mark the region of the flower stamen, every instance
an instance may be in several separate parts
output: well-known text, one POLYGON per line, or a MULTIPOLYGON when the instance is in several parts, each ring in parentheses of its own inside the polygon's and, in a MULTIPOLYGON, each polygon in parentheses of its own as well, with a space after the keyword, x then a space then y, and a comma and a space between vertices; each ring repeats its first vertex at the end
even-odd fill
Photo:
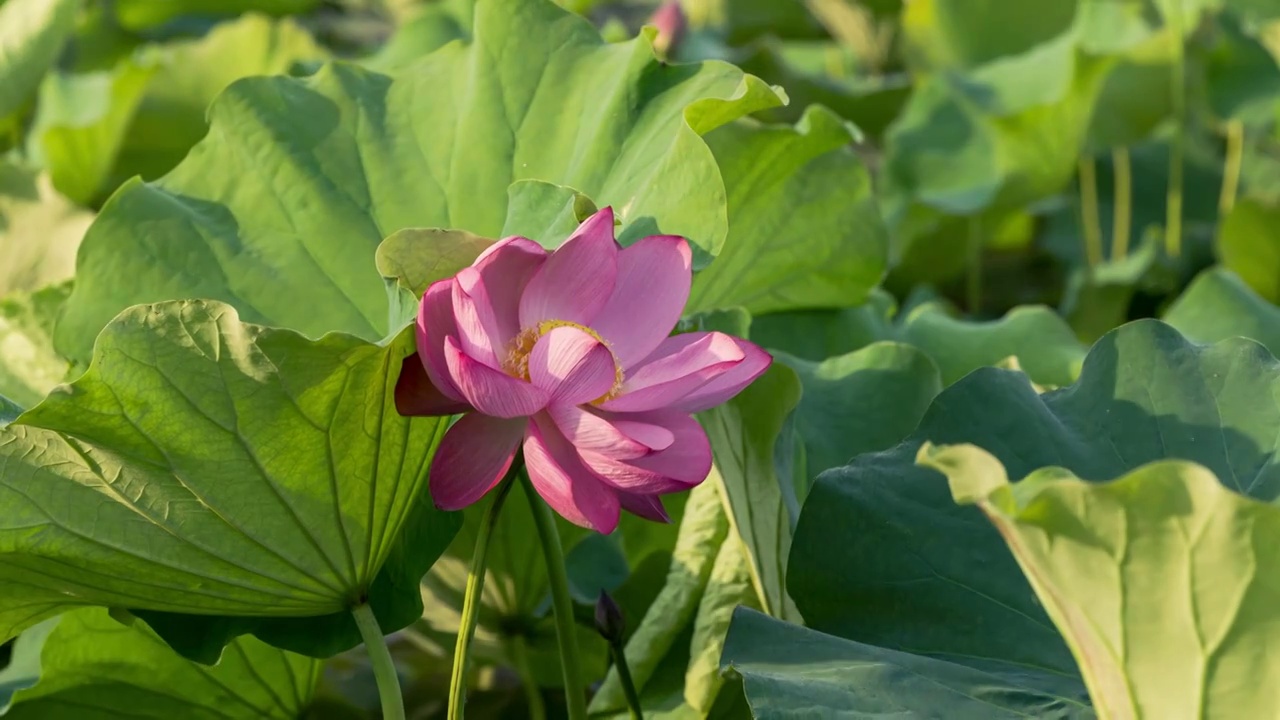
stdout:
MULTIPOLYGON (((589 335, 612 352, 610 343, 589 327, 574 322, 561 320, 546 320, 531 328, 522 329, 513 340, 502 362, 502 370, 511 376, 531 382, 529 367, 529 357, 538 340, 553 329, 560 327, 572 327, 589 335)), ((615 380, 610 390, 604 395, 589 404, 597 405, 617 397, 621 391, 624 379, 624 372, 614 355, 615 380)))

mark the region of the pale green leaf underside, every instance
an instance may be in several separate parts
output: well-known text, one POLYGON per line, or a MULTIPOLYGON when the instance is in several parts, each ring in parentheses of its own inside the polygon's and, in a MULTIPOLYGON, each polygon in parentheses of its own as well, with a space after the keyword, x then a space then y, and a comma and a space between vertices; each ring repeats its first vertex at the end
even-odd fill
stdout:
POLYGON ((57 330, 57 347, 70 358, 84 358, 94 335, 117 311, 132 304, 186 297, 206 297, 231 303, 249 321, 296 329, 312 337, 336 330, 371 339, 383 338, 388 328, 387 298, 372 258, 378 243, 397 230, 411 227, 459 229, 494 238, 507 218, 507 189, 515 180, 538 179, 574 188, 602 205, 612 205, 626 222, 622 242, 657 232, 685 235, 706 254, 719 252, 727 232, 723 181, 701 134, 759 108, 781 102, 775 91, 723 62, 665 66, 656 60, 646 38, 606 45, 588 23, 545 0, 495 0, 476 4, 474 41, 445 46, 392 78, 342 63, 329 64, 309 79, 256 78, 235 82, 210 107, 210 133, 173 172, 153 184, 128 183, 112 198, 86 239, 78 267, 80 278, 57 330))
POLYGON ((17 720, 207 720, 297 720, 311 700, 320 677, 321 661, 275 649, 251 637, 240 638, 228 645, 218 665, 208 668, 180 657, 141 622, 123 626, 101 608, 83 608, 60 617, 43 645, 41 678, 35 686, 17 693, 14 707, 5 717, 17 720))
MULTIPOLYGON (((402 358, 412 351, 410 333, 384 348, 341 334, 311 342, 292 332, 241 324, 232 308, 214 302, 189 301, 131 308, 103 330, 87 375, 61 388, 0 433, 0 504, 7 509, 0 524, 0 629, 6 638, 36 620, 76 604, 107 605, 181 613, 287 617, 338 613, 363 598, 399 538, 402 525, 424 492, 425 468, 443 423, 435 419, 406 419, 396 413, 391 395, 402 358)), ((436 523, 453 523, 440 514, 436 523)))
POLYGON ((958 503, 976 503, 1001 532, 1049 614, 1070 645, 1100 716, 1113 720, 1183 717, 1275 717, 1280 714, 1280 697, 1275 691, 1280 665, 1270 650, 1280 639, 1280 588, 1274 580, 1280 570, 1280 508, 1232 492, 1205 467, 1184 460, 1149 463, 1109 483, 1088 483, 1059 468, 1042 468, 1011 486, 999 461, 976 447, 935 448, 924 462, 946 472, 958 503))

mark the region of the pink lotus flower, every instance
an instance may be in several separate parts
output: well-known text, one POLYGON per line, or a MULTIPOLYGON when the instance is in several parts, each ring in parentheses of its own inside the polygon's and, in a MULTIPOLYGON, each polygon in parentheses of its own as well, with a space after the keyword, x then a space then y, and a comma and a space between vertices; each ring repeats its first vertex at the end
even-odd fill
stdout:
POLYGON ((560 248, 551 253, 527 238, 511 237, 490 246, 466 269, 429 287, 422 298, 417 324, 418 359, 407 358, 395 393, 402 415, 466 414, 448 430, 432 462, 429 485, 437 507, 457 510, 477 502, 503 479, 521 442, 528 475, 539 494, 568 521, 605 533, 614 531, 622 508, 655 521, 670 521, 658 496, 695 487, 708 475, 713 459, 706 434, 690 414, 716 406, 734 396, 768 368, 773 359, 754 344, 713 331, 668 336, 683 312, 691 287, 691 250, 683 237, 650 235, 624 250, 615 242, 613 211, 607 207, 586 220, 560 248))
POLYGON ((655 26, 658 32, 654 40, 654 47, 660 54, 665 55, 669 54, 674 46, 681 40, 687 24, 687 18, 679 0, 669 0, 656 10, 650 19, 649 23, 655 26))

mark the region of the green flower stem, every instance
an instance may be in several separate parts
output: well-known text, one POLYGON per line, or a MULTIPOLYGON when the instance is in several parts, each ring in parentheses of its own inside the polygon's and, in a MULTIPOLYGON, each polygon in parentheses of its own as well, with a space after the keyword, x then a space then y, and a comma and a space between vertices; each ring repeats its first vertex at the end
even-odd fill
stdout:
POLYGON ((1132 176, 1130 155, 1127 147, 1117 147, 1112 150, 1114 183, 1113 222, 1111 255, 1113 262, 1126 259, 1130 240, 1132 209, 1132 176))
POLYGON ((1090 156, 1082 156, 1078 162, 1079 187, 1085 255, 1088 266, 1093 268, 1103 261, 1100 216, 1099 212, 1095 160, 1090 156))
POLYGON ((524 635, 516 634, 508 638, 508 652, 519 676, 524 690, 528 707, 530 720, 546 720, 547 714, 541 691, 534 676, 528 653, 527 644, 524 635))
POLYGON ((639 695, 630 672, 624 650, 621 643, 610 643, 611 652, 620 683, 623 689, 633 720, 643 720, 643 715, 639 695))
POLYGON ((466 585, 461 620, 456 642, 450 681, 447 715, 448 720, 459 720, 463 717, 466 692, 466 675, 468 668, 470 646, 477 624, 486 573, 488 546, 505 499, 523 466, 523 457, 518 453, 509 470, 494 492, 492 500, 479 529, 466 585))
POLYGON ((1180 257, 1182 246, 1183 181, 1183 160, 1187 119, 1186 69, 1183 0, 1165 0, 1166 12, 1166 22, 1175 36, 1173 45, 1174 55, 1171 66, 1171 101, 1174 124, 1173 134, 1170 140, 1169 173, 1166 208, 1166 251, 1170 257, 1180 257))
POLYGON ((405 720, 405 710, 400 686, 394 663, 377 620, 368 604, 362 603, 351 609, 353 615, 370 659, 379 693, 384 720, 405 720))
POLYGON ((575 618, 572 599, 570 595, 564 556, 552 510, 540 497, 526 476, 524 486, 543 550, 551 592, 565 687, 566 700, 569 720, 587 720, 585 692, 580 683, 582 675, 575 630, 575 618))
POLYGON ((1219 213, 1223 217, 1233 209, 1237 194, 1242 166, 1244 143, 1244 123, 1239 119, 1228 121, 1225 126, 1226 140, 1226 153, 1224 167, 1224 175, 1219 202, 1219 213))
POLYGON ((982 301, 982 259, 984 242, 982 225, 980 215, 972 215, 968 221, 968 250, 966 284, 966 302, 968 311, 971 316, 977 317, 980 313, 982 301))

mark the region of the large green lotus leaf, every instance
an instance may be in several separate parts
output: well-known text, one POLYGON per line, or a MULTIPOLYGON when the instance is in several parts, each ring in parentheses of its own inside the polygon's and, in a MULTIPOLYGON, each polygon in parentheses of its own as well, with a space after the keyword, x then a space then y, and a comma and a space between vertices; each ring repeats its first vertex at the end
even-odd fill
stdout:
POLYGON ((208 132, 207 111, 213 99, 235 80, 251 76, 285 74, 298 62, 323 60, 329 55, 307 31, 291 20, 274 20, 256 13, 249 13, 232 21, 217 25, 206 35, 198 39, 165 44, 156 50, 151 60, 157 65, 136 112, 130 114, 130 120, 117 157, 112 154, 113 170, 109 185, 113 188, 137 174, 150 181, 170 171, 208 132))
POLYGON ((892 340, 910 344, 924 351, 939 367, 944 384, 949 385, 978 368, 997 364, 1012 355, 1034 382, 1044 385, 1065 385, 1076 379, 1085 351, 1066 322, 1049 308, 1038 306, 1017 307, 995 321, 973 321, 954 317, 943 302, 927 302, 899 314, 890 295, 878 294, 865 306, 837 311, 814 311, 768 314, 752 319, 752 339, 770 348, 780 350, 810 361, 821 361, 833 355, 845 354, 879 340, 892 340))
POLYGON ((890 448, 914 431, 932 400, 944 388, 937 366, 923 351, 909 345, 889 342, 876 342, 858 350, 816 362, 773 351, 776 360, 794 369, 800 379, 803 391, 795 413, 795 428, 805 450, 806 485, 822 471, 845 464, 858 455, 890 448))
POLYGON ((1257 37, 1249 34, 1229 15, 1223 15, 1218 21, 1213 45, 1206 50, 1203 58, 1205 90, 1210 107, 1217 118, 1239 120, 1251 125, 1268 125, 1274 121, 1276 105, 1280 100, 1280 67, 1277 60, 1257 37))
POLYGON ((1223 266, 1237 275, 1262 297, 1274 303, 1280 301, 1280 213, 1280 206, 1249 198, 1241 198, 1223 220, 1218 232, 1217 249, 1223 266))
POLYGON ((78 74, 58 72, 49 73, 40 86, 38 112, 28 138, 31 157, 49 171, 55 188, 64 195, 81 204, 89 204, 97 198, 110 174, 130 121, 143 97, 156 65, 144 53, 121 60, 113 69, 78 74))
POLYGON ((83 245, 75 289, 57 329, 57 344, 70 358, 84 357, 93 334, 120 308, 140 302, 195 296, 229 301, 248 319, 318 335, 334 329, 375 340, 387 334, 388 301, 372 258, 378 243, 397 230, 411 227, 460 229, 493 238, 506 219, 507 189, 517 179, 538 179, 575 188, 618 212, 627 223, 622 242, 658 232, 687 235, 705 256, 720 252, 727 230, 723 180, 700 134, 781 99, 767 85, 723 63, 670 66, 656 61, 646 36, 621 44, 605 44, 588 22, 543 0, 496 0, 476 4, 473 41, 448 45, 392 78, 342 63, 329 64, 308 79, 256 78, 233 83, 210 108, 210 133, 173 172, 153 184, 129 182, 110 200, 83 245))
POLYGON ((513 183, 508 189, 508 213, 498 237, 522 236, 532 239, 549 249, 554 249, 566 240, 583 222, 597 211, 598 207, 589 197, 573 188, 537 180, 524 180, 513 183))
POLYGON ((754 313, 803 308, 839 307, 860 304, 883 275, 887 258, 887 236, 873 194, 871 177, 860 158, 848 147, 856 138, 855 131, 828 110, 817 106, 809 108, 797 126, 768 126, 745 120, 715 130, 706 137, 726 182, 730 231, 723 252, 694 278, 688 312, 740 306, 754 313))
POLYGON ((1274 461, 1280 415, 1278 365, 1264 347, 1247 340, 1230 340, 1211 346, 1194 345, 1164 323, 1148 320, 1128 324, 1103 337, 1091 350, 1076 384, 1040 395, 1022 375, 996 369, 979 370, 940 393, 912 437, 891 451, 860 456, 848 466, 823 473, 810 493, 797 526, 789 564, 788 588, 809 627, 859 642, 936 658, 999 674, 1015 685, 1078 700, 1084 694, 1075 661, 998 534, 976 508, 955 506, 941 476, 914 463, 922 443, 972 443, 996 455, 1014 477, 1048 466, 1061 466, 1087 479, 1111 479, 1149 462, 1172 458, 1191 460, 1210 468, 1229 488, 1269 501, 1280 495, 1280 469, 1274 461))
POLYGON ((76 0, 8 0, 0 5, 0 125, 12 122, 11 116, 21 109, 36 89, 42 76, 53 64, 72 30, 80 3, 76 0))
POLYGON ((84 608, 62 615, 43 643, 39 683, 16 694, 13 707, 5 717, 20 720, 114 720, 127 717, 142 720, 224 720, 232 717, 247 720, 297 720, 308 707, 320 677, 320 661, 279 650, 248 636, 230 643, 216 667, 203 667, 181 657, 140 621, 125 626, 100 608, 84 608))
MULTIPOLYGON (((420 297, 433 282, 450 277, 473 262, 480 253, 496 240, 465 231, 424 228, 409 228, 395 232, 379 245, 375 254, 375 263, 386 284, 389 307, 389 326, 394 332, 416 317, 420 297)), ((555 249, 598 209, 590 199, 572 188, 535 180, 521 180, 508 187, 508 215, 498 237, 522 236, 535 240, 548 249, 555 249)))
POLYGON ((403 68, 454 40, 469 38, 472 18, 472 6, 476 0, 441 0, 409 9, 411 15, 399 24, 395 31, 381 48, 363 62, 368 68, 390 74, 403 68))
POLYGON ((1162 318, 1190 339, 1200 342, 1216 342, 1233 337, 1247 337, 1265 345, 1273 354, 1280 353, 1280 308, 1256 293, 1236 273, 1221 267, 1214 267, 1200 274, 1168 309, 1162 318))
POLYGON ((1018 55, 1064 34, 1071 28, 1079 0, 1048 0, 1034 4, 1014 0, 914 0, 905 6, 903 25, 908 54, 921 66, 932 69, 953 68, 972 68, 1003 57, 1018 55))
POLYGON ((33 293, 16 292, 0 300, 0 396, 4 396, 24 407, 34 406, 67 375, 68 365, 53 349, 51 335, 57 313, 70 291, 70 282, 47 287, 33 293))
POLYGON ((758 720, 780 720, 802 716, 864 718, 896 717, 941 720, 1012 720, 1022 718, 1094 718, 1089 706, 1029 689, 1012 689, 1004 678, 971 667, 922 656, 854 642, 767 617, 747 608, 735 612, 721 662, 724 670, 740 678, 754 718, 758 720))
POLYGON ((33 168, 0 159, 0 296, 18 290, 34 290, 47 284, 68 279, 73 275, 77 249, 93 218, 92 213, 78 207, 56 192, 48 176, 33 168))
POLYGON ((211 16, 233 16, 243 13, 255 12, 273 15, 286 15, 304 12, 319 4, 320 0, 114 0, 113 7, 116 18, 124 28, 135 31, 144 30, 158 26, 184 15, 211 16))
POLYGON ((750 320, 750 340, 772 350, 781 350, 794 357, 814 362, 821 362, 830 357, 849 353, 878 341, 895 339, 897 332, 893 322, 898 310, 895 298, 883 289, 874 290, 863 305, 835 310, 803 310, 757 315, 750 320))
POLYGON ((251 631, 277 646, 322 657, 350 647, 360 638, 347 610, 367 598, 387 631, 409 624, 422 611, 416 582, 456 533, 457 517, 434 510, 425 493, 425 468, 446 424, 440 419, 405 419, 395 411, 392 391, 403 359, 412 352, 411 331, 384 347, 336 333, 314 342, 288 331, 243 324, 226 304, 186 301, 131 308, 104 329, 86 375, 61 388, 0 433, 0 497, 7 512, 0 521, 0 636, 7 638, 33 622, 82 604, 134 608, 181 653, 209 663, 229 637, 251 631))
POLYGON ((912 310, 902 324, 901 339, 921 349, 938 363, 944 384, 951 384, 978 368, 995 364, 1010 356, 1016 357, 1026 374, 1037 383, 1047 385, 1066 385, 1077 377, 1085 351, 1063 320, 1050 309, 1042 306, 1015 307, 1000 319, 991 321, 967 321, 953 317, 938 304, 930 303, 912 310))
POLYGON ((1172 32, 1165 30, 1149 36, 1119 56, 1116 64, 1107 75, 1097 100, 1097 106, 1089 128, 1088 143, 1091 149, 1101 151, 1135 144, 1148 138, 1160 123, 1170 116, 1172 109, 1172 100, 1169 92, 1162 90, 1171 84, 1171 68, 1176 40, 1172 32))
POLYGON ((379 273, 407 296, 411 294, 416 314, 416 303, 429 286, 437 281, 452 277, 464 268, 470 266, 485 249, 494 243, 493 239, 480 237, 465 231, 414 228, 401 230, 393 234, 381 243, 377 249, 375 259, 379 273))
POLYGON ((1145 465, 1109 483, 1087 482, 1060 468, 1044 468, 1011 485, 1000 462, 974 446, 933 448, 921 447, 921 462, 945 473, 957 502, 977 505, 1004 538, 1046 610, 1071 647, 1100 718, 1158 718, 1185 715, 1191 707, 1202 717, 1274 717, 1280 714, 1280 699, 1274 691, 1274 679, 1280 676, 1280 663, 1266 650, 1280 640, 1280 588, 1274 581, 1280 569, 1280 508, 1233 492, 1206 468, 1188 461, 1161 461, 1145 465))
POLYGON ((913 201, 950 214, 971 214, 992 206, 999 208, 1018 207, 1058 192, 1071 178, 1109 62, 1081 52, 1073 35, 1065 34, 1056 40, 968 72, 930 76, 923 80, 887 137, 886 171, 897 202, 913 201))
MULTIPOLYGON (((839 116, 852 122, 871 139, 879 141, 900 112, 911 92, 910 77, 904 74, 874 78, 862 77, 830 77, 823 66, 813 67, 800 66, 792 62, 791 45, 766 39, 755 44, 747 55, 734 59, 737 65, 769 82, 786 88, 791 102, 786 106, 761 111, 757 116, 773 121, 798 122, 809 106, 819 104, 831 109, 839 116)), ((842 52, 836 41, 824 41, 821 46, 822 55, 842 52)), ((811 50, 813 42, 803 44, 806 50, 811 50)))

